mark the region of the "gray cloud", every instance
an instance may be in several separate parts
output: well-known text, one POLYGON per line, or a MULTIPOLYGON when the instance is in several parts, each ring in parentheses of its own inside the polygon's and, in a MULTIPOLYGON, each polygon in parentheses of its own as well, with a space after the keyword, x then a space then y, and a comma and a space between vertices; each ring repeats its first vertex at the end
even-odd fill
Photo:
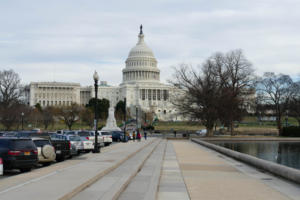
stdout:
POLYGON ((201 63, 214 52, 235 49, 243 49, 246 56, 253 64, 258 74, 268 71, 288 74, 294 77, 300 74, 300 58, 297 54, 300 46, 300 37, 298 24, 300 17, 298 10, 300 2, 296 0, 288 0, 283 2, 278 0, 244 1, 229 0, 225 1, 213 0, 201 0, 179 1, 169 0, 143 1, 132 0, 126 1, 115 0, 106 2, 95 0, 71 0, 61 1, 57 0, 47 1, 32 0, 24 1, 11 0, 0 2, 0 69, 12 68, 19 73, 25 83, 32 81, 62 81, 79 82, 83 85, 90 85, 93 72, 96 68, 102 78, 115 85, 120 83, 122 78, 121 72, 129 51, 137 43, 138 26, 143 22, 146 42, 152 49, 159 63, 162 81, 169 79, 171 66, 184 62, 196 65, 201 63))

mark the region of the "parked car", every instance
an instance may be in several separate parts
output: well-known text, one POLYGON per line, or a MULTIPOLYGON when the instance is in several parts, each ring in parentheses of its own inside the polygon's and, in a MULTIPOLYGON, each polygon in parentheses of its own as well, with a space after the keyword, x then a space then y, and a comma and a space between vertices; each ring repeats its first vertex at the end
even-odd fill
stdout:
MULTIPOLYGON (((98 135, 97 139, 98 143, 100 146, 101 147, 105 146, 104 145, 104 138, 101 136, 100 131, 98 131, 98 135)), ((92 134, 91 135, 95 137, 95 131, 88 131, 92 134)))
POLYGON ((0 175, 3 175, 3 161, 1 157, 0 158, 0 175))
MULTIPOLYGON (((119 142, 124 140, 124 132, 122 131, 113 131, 111 132, 112 136, 112 140, 115 142, 119 142)), ((128 137, 126 137, 125 142, 127 140, 128 142, 128 137)))
POLYGON ((102 136, 104 144, 104 146, 109 146, 112 142, 112 134, 109 132, 103 131, 99 131, 99 135, 102 136))
POLYGON ((203 129, 196 131, 196 134, 200 136, 205 136, 207 134, 207 130, 206 129, 203 129))
POLYGON ((83 141, 82 143, 80 136, 76 135, 64 135, 68 138, 66 139, 69 140, 71 144, 71 155, 78 155, 82 152, 84 151, 83 141))
POLYGON ((26 138, 6 137, 1 137, 0 140, 0 157, 1 157, 3 161, 4 169, 18 169, 22 172, 30 171, 37 163, 38 159, 38 151, 31 138, 26 138))
POLYGON ((91 141, 85 138, 81 137, 80 138, 83 144, 83 151, 86 152, 91 152, 94 148, 94 143, 91 141))
POLYGON ((22 132, 17 132, 15 135, 18 137, 30 137, 28 138, 37 137, 41 137, 50 140, 51 143, 55 150, 56 158, 57 161, 62 161, 71 156, 70 150, 71 146, 71 145, 70 141, 66 140, 66 138, 62 138, 58 136, 58 134, 50 132, 43 132, 39 133, 34 131, 20 131, 22 132))
POLYGON ((95 140, 95 136, 93 132, 89 131, 78 131, 77 135, 78 134, 81 138, 84 138, 92 142, 93 142, 94 145, 95 140))
POLYGON ((46 165, 50 165, 54 160, 55 162, 56 156, 55 149, 52 145, 50 141, 48 139, 40 138, 34 137, 36 138, 32 138, 33 141, 38 150, 38 163, 40 163, 46 166, 46 165))
MULTIPOLYGON (((68 154, 69 152, 68 156, 71 157, 75 155, 77 155, 78 151, 77 153, 77 148, 73 145, 69 137, 70 137, 70 135, 56 134, 51 136, 51 141, 53 144, 53 141, 59 142, 57 141, 67 142, 68 146, 68 154)), ((55 146, 56 152, 56 158, 60 152, 58 152, 55 146)), ((66 157, 61 157, 64 158, 66 157)), ((64 148, 64 145, 63 146, 64 148)))

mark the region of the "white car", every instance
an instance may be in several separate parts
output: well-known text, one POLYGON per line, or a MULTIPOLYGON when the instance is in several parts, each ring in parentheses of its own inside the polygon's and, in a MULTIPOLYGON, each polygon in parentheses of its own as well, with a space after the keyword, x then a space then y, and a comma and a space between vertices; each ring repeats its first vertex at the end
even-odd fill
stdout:
POLYGON ((83 151, 86 152, 91 152, 94 148, 94 142, 91 141, 85 138, 81 137, 81 139, 83 143, 83 151))
POLYGON ((48 139, 34 137, 32 139, 34 143, 37 148, 38 152, 38 162, 44 165, 48 165, 52 163, 56 159, 56 155, 54 147, 53 147, 48 139))
POLYGON ((109 132, 103 131, 99 131, 99 134, 101 138, 102 136, 103 140, 105 146, 109 146, 112 142, 112 134, 109 132))
MULTIPOLYGON (((98 143, 101 147, 104 146, 104 140, 102 136, 101 135, 100 131, 98 131, 98 138, 97 136, 98 143)), ((95 131, 89 131, 93 137, 92 137, 88 139, 93 141, 94 144, 95 142, 95 131)))
POLYGON ((3 161, 1 157, 0 160, 0 175, 3 175, 3 161))
POLYGON ((200 136, 206 136, 207 132, 207 130, 206 129, 203 129, 196 131, 196 134, 200 136))

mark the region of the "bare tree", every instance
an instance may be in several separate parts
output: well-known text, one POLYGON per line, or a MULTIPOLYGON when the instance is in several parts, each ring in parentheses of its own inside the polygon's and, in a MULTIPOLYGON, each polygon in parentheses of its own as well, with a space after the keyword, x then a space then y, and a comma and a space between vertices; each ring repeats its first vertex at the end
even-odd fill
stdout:
POLYGON ((54 121, 55 109, 53 107, 49 106, 45 107, 47 108, 42 109, 41 113, 42 117, 42 121, 44 125, 44 128, 47 129, 49 125, 54 123, 54 121))
POLYGON ((94 113, 92 109, 88 107, 86 107, 82 109, 80 113, 80 117, 82 121, 83 122, 92 128, 94 124, 94 113))
POLYGON ((65 106, 58 108, 58 115, 64 122, 68 127, 70 131, 75 122, 79 120, 79 116, 81 108, 80 107, 80 106, 74 103, 69 106, 65 106))
POLYGON ((19 75, 12 70, 2 70, 4 71, 0 71, 0 100, 1 106, 7 107, 16 102, 19 98, 21 93, 20 90, 20 80, 19 75))
POLYGON ((218 53, 214 55, 211 59, 215 66, 214 70, 220 82, 221 92, 220 97, 220 101, 219 115, 221 122, 227 125, 232 135, 234 134, 233 127, 234 129, 233 122, 235 121, 239 121, 242 119, 244 111, 244 106, 249 97, 253 92, 255 76, 254 75, 254 71, 250 62, 246 59, 241 50, 236 50, 228 52, 227 54, 218 53))
POLYGON ((214 64, 208 59, 202 67, 200 72, 195 71, 194 69, 186 65, 182 64, 179 68, 175 69, 174 81, 170 81, 176 86, 179 87, 185 91, 184 95, 178 96, 172 103, 177 107, 181 114, 188 116, 194 119, 197 119, 206 126, 207 130, 207 136, 213 136, 213 128, 218 118, 218 99, 220 92, 220 86, 216 76, 214 72, 214 64))
POLYGON ((288 105, 293 95, 294 91, 292 90, 293 86, 293 82, 289 75, 280 74, 276 75, 275 73, 271 72, 266 72, 263 76, 259 82, 257 89, 259 97, 264 100, 264 104, 269 105, 273 105, 274 109, 274 113, 276 117, 276 122, 279 133, 279 136, 282 132, 282 118, 284 114, 288 108, 288 105))

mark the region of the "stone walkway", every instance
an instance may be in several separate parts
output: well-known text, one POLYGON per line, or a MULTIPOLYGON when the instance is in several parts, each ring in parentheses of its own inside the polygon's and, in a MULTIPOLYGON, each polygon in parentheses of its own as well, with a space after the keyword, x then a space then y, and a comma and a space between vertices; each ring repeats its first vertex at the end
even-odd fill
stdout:
POLYGON ((176 158, 176 154, 173 147, 172 143, 173 142, 169 140, 167 144, 167 146, 164 159, 161 173, 161 177, 158 189, 157 199, 160 200, 190 200, 183 178, 176 158))
POLYGON ((279 200, 289 199, 288 197, 274 189, 271 188, 262 182, 258 180, 246 175, 230 165, 220 158, 207 151, 204 150, 197 145, 187 141, 172 141, 176 154, 177 158, 189 195, 191 199, 220 200, 220 199, 229 200, 272 200, 279 200))

